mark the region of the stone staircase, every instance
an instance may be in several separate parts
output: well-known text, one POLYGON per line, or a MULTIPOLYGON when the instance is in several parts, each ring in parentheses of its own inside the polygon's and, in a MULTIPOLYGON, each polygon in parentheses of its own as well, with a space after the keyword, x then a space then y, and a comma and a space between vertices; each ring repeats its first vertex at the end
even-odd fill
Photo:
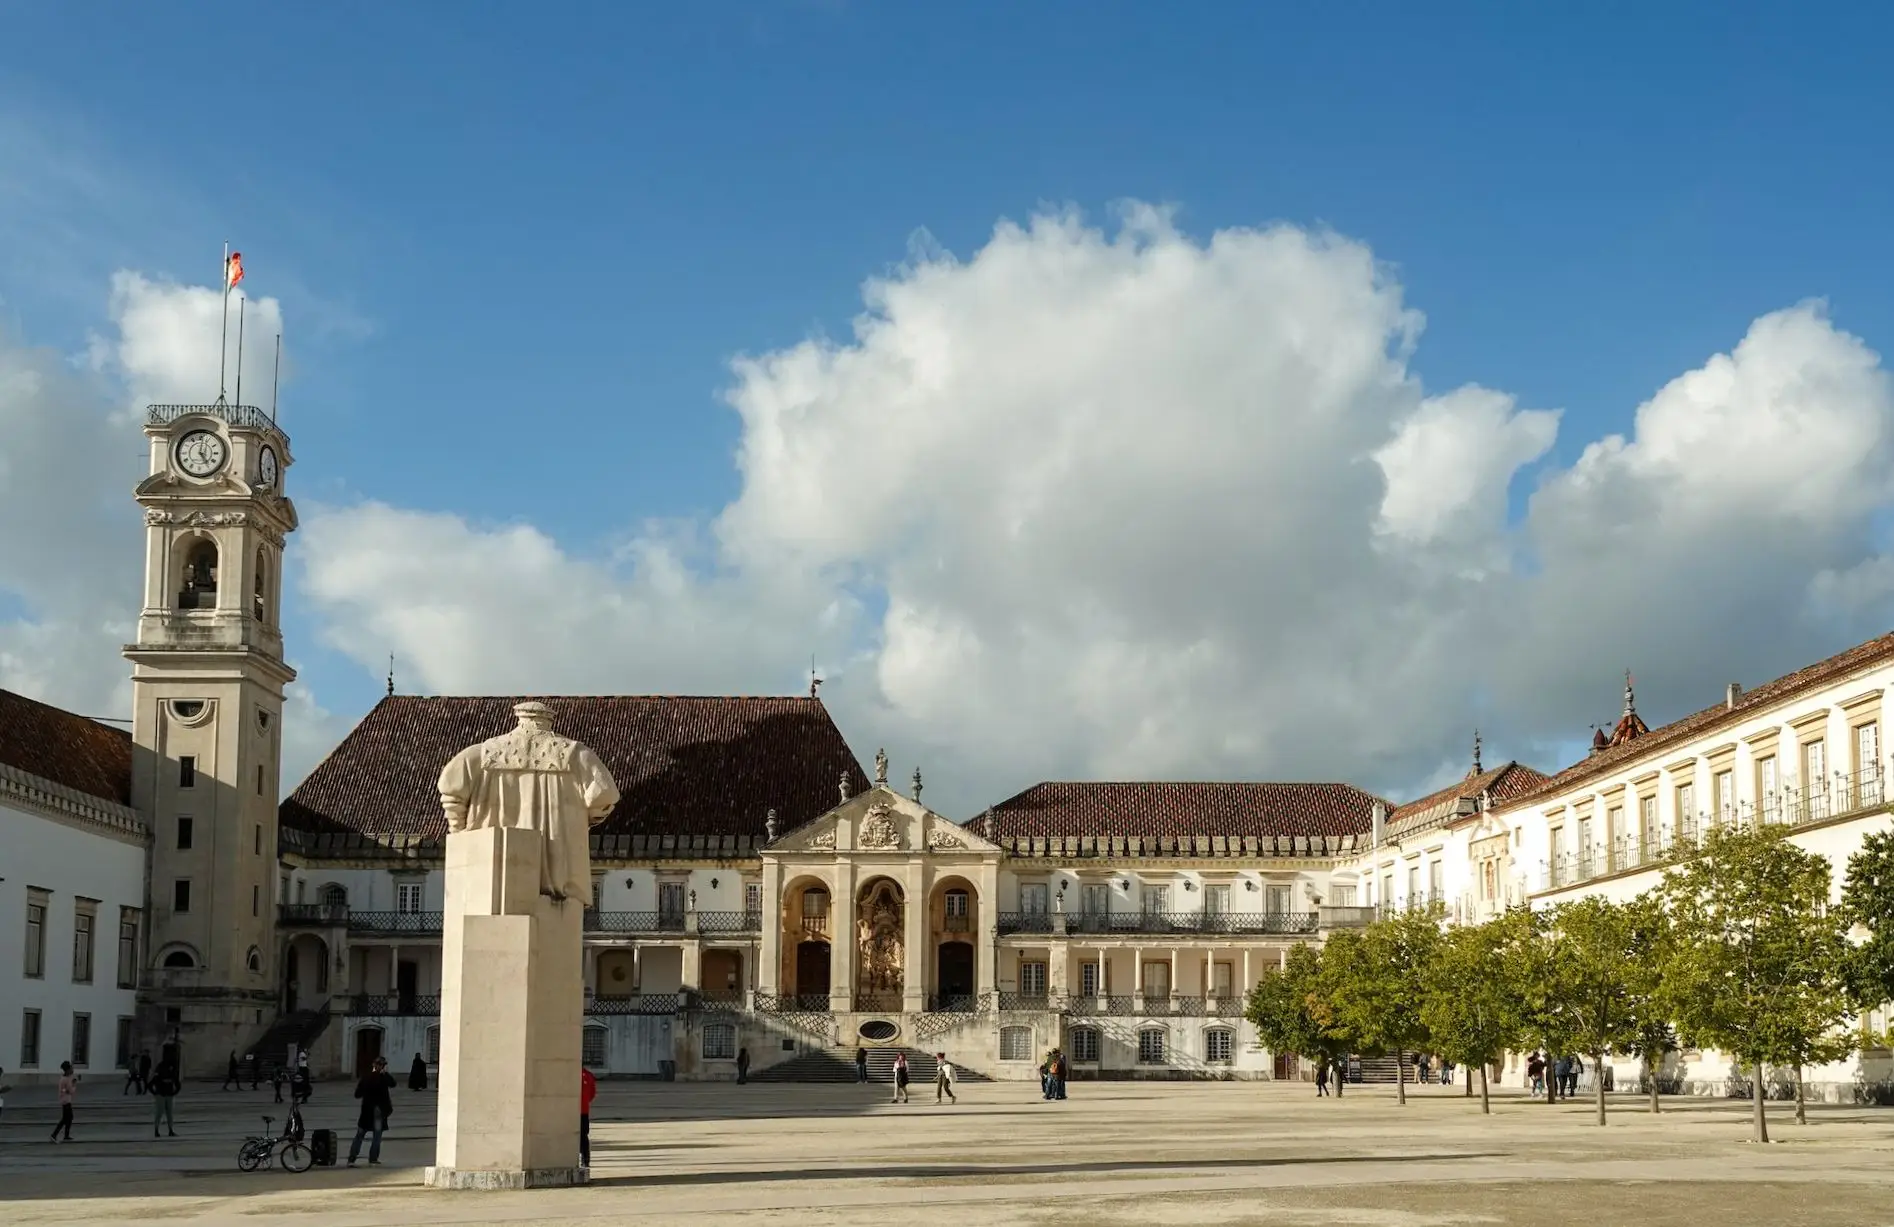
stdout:
MULTIPOLYGON (((751 1080, 761 1082, 850 1083, 857 1081, 853 1048, 832 1048, 807 1052, 754 1073, 751 1080)), ((868 1051, 868 1076, 870 1082, 888 1084, 893 1083, 893 1066, 897 1053, 905 1052, 909 1061, 911 1087, 931 1086, 936 1076, 937 1063, 933 1053, 913 1048, 871 1047, 868 1051)), ((986 1082, 992 1079, 954 1061, 956 1080, 962 1082, 986 1082)))
POLYGON ((329 1005, 326 1001, 320 1009, 293 1011, 279 1016, 262 1037, 247 1048, 258 1056, 261 1069, 266 1077, 276 1068, 286 1066, 291 1044, 301 1051, 307 1051, 329 1026, 331 1019, 329 1005))

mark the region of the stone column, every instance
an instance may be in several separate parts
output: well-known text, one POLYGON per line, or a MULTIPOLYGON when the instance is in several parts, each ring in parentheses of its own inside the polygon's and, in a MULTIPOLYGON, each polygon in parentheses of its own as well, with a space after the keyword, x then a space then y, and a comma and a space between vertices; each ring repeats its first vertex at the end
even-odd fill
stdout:
POLYGON ((681 953, 680 966, 682 989, 699 991, 703 990, 701 967, 702 947, 700 941, 690 940, 680 944, 681 953))
POLYGON ((929 896, 930 884, 923 860, 917 855, 910 858, 903 877, 903 888, 906 895, 903 916, 904 963, 902 1007, 905 1012, 918 1013, 925 1009, 927 990, 928 943, 930 935, 929 916, 929 896))
POLYGON ((844 856, 837 860, 835 890, 831 897, 831 1009, 836 1013, 850 1012, 854 1010, 857 950, 855 923, 858 911, 856 866, 851 858, 844 856))
POLYGON ((544 839, 529 829, 487 827, 455 832, 446 839, 447 889, 443 934, 441 1052, 436 1165, 426 1169, 425 1182, 434 1187, 519 1188, 583 1183, 583 1171, 577 1163, 582 1011, 582 900, 555 901, 539 892, 544 839))
POLYGON ((766 863, 762 886, 762 914, 759 920, 760 926, 761 954, 753 974, 756 991, 766 995, 780 994, 780 981, 783 956, 782 941, 785 918, 782 890, 782 868, 779 862, 766 863))
POLYGON ((995 992, 997 943, 996 931, 998 906, 997 862, 983 862, 977 878, 977 895, 971 934, 975 944, 976 962, 976 993, 989 994, 995 992))
POLYGON ((1141 1014, 1144 1007, 1144 987, 1142 972, 1145 950, 1141 947, 1135 947, 1133 951, 1132 986, 1133 1006, 1134 1011, 1141 1014))

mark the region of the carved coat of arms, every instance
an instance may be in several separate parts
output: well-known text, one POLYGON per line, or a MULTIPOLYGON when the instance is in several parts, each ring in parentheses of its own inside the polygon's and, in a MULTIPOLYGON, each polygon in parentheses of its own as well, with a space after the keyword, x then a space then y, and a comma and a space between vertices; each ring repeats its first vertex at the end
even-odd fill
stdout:
POLYGON ((878 803, 869 809, 860 826, 858 844, 863 849, 885 849, 901 847, 900 833, 893 819, 891 807, 884 803, 878 803))

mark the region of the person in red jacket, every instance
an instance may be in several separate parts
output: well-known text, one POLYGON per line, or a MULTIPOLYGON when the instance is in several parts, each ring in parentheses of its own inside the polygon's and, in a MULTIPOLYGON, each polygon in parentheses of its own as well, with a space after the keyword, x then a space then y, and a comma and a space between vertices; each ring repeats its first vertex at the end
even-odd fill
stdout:
POLYGON ((597 1085, 595 1077, 591 1071, 582 1067, 582 1081, 580 1097, 580 1130, 579 1139, 581 1159, 581 1166, 590 1167, 589 1119, 591 1106, 597 1092, 597 1085))

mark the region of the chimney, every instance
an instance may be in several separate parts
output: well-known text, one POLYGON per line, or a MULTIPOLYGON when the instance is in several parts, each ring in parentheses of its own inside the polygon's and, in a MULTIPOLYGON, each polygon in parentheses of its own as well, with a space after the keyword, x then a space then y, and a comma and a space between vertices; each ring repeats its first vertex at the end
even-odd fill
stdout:
POLYGON ((1385 804, 1378 800, 1373 803, 1372 810, 1371 829, 1374 846, 1378 848, 1384 841, 1388 810, 1385 804))
POLYGON ((1726 708, 1734 710, 1743 693, 1742 687, 1738 683, 1730 682, 1726 690, 1726 708))

